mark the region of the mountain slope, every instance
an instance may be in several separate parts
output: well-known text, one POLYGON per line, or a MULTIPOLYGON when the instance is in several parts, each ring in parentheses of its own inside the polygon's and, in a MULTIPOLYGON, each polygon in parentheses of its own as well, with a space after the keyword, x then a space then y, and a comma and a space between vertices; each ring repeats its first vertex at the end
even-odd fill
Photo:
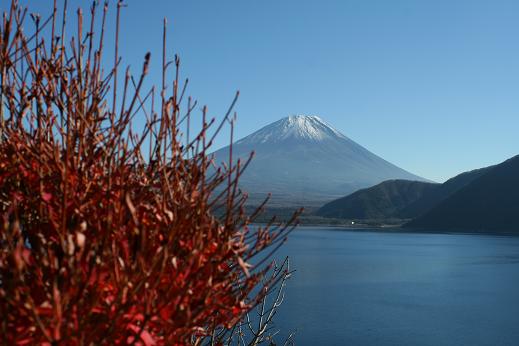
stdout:
POLYGON ((492 167, 477 178, 456 192, 426 213, 407 224, 406 227, 445 229, 460 229, 473 231, 488 230, 519 232, 519 156, 515 156, 507 161, 492 167))
POLYGON ((423 195, 417 200, 411 203, 401 210, 399 212, 395 217, 406 219, 410 219, 415 218, 425 213, 453 194, 484 174, 495 166, 491 166, 462 173, 452 178, 423 195))
POLYGON ((393 217, 411 203, 417 200, 423 196, 438 188, 438 184, 415 181, 401 180, 389 180, 381 183, 370 188, 360 190, 348 196, 338 199, 326 204, 317 211, 318 216, 335 218, 352 219, 385 219, 393 217))
MULTIPOLYGON (((251 204, 259 202, 271 191, 273 199, 271 205, 290 205, 319 206, 326 202, 353 192, 361 188, 368 187, 389 179, 425 180, 406 171, 382 159, 351 140, 317 116, 289 116, 269 125, 233 144, 233 153, 235 158, 247 158, 251 151, 255 151, 255 157, 241 179, 241 188, 249 193, 251 204)), ((229 147, 214 152, 216 163, 228 161, 229 147)))
POLYGON ((324 217, 354 219, 413 219, 426 213, 434 207, 439 204, 458 191, 494 168, 496 166, 491 166, 463 173, 441 184, 430 184, 411 181, 394 180, 386 181, 374 187, 358 191, 352 194, 331 202, 319 209, 316 214, 324 217))

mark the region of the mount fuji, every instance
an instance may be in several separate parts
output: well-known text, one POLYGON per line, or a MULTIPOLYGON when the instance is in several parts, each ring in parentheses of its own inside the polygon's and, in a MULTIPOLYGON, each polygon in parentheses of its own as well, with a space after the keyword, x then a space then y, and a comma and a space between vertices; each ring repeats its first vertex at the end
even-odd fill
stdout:
MULTIPOLYGON (((270 124, 234 143, 233 148, 233 158, 247 159, 251 152, 255 151, 255 156, 240 180, 240 187, 249 194, 249 203, 254 204, 264 199, 268 193, 272 193, 271 206, 319 206, 334 199, 347 195, 359 189, 369 187, 389 179, 403 179, 419 181, 427 181, 392 164, 367 150, 344 135, 319 117, 299 115, 287 117, 270 124)), ((228 161, 229 147, 225 147, 213 153, 217 164, 228 161)))

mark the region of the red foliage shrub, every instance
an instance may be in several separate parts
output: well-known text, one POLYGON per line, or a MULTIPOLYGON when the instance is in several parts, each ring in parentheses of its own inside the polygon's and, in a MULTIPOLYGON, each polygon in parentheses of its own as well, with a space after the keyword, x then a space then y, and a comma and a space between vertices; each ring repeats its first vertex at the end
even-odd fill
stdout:
MULTIPOLYGON (((90 29, 84 35, 82 13, 78 11, 78 30, 68 46, 63 42, 64 32, 57 36, 56 11, 45 21, 34 15, 35 33, 29 36, 22 31, 27 12, 14 1, 4 17, 0 34, 0 136, 0 341, 9 345, 59 344, 74 345, 171 345, 222 341, 237 323, 275 284, 275 277, 265 281, 265 273, 270 267, 263 259, 284 240, 290 228, 286 226, 248 227, 256 213, 248 217, 243 211, 246 198, 238 189, 238 179, 246 164, 230 160, 230 166, 214 167, 208 152, 211 144, 208 132, 215 120, 207 122, 204 109, 202 131, 190 142, 183 141, 179 128, 182 121, 189 121, 194 105, 189 101, 185 113, 180 113, 184 91, 178 83, 178 58, 174 62, 177 71, 170 98, 164 80, 160 95, 160 110, 155 112, 155 88, 144 94, 142 87, 150 59, 147 54, 141 76, 134 80, 127 69, 122 89, 117 86, 119 56, 106 75, 103 68, 103 37, 93 34, 98 21, 94 5, 91 12, 90 29), (146 124, 138 136, 131 126, 135 116, 146 117, 146 124), (253 267, 250 260, 260 258, 253 267)), ((105 4, 100 26, 103 31, 107 8, 105 4)), ((163 76, 171 64, 163 61, 163 76)))

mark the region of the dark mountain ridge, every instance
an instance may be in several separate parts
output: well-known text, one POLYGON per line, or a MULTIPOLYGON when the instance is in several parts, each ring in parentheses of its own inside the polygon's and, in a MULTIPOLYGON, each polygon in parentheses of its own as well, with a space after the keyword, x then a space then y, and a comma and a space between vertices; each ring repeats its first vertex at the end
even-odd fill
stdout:
POLYGON ((395 180, 387 181, 370 188, 362 190, 324 205, 317 211, 316 215, 329 218, 341 218, 361 221, 386 220, 412 220, 403 227, 438 230, 461 230, 474 232, 481 231, 519 232, 519 155, 500 164, 463 173, 441 184, 430 184, 419 182, 395 180))
POLYGON ((501 231, 519 233, 519 155, 486 170, 476 178, 427 212, 408 223, 405 227, 414 228, 445 229, 479 231, 501 231))
POLYGON ((370 188, 360 190, 348 196, 338 199, 326 204, 317 211, 316 215, 324 217, 338 218, 355 220, 364 219, 385 219, 392 218, 401 213, 403 209, 430 193, 437 188, 440 184, 403 180, 390 180, 381 183, 370 188))
POLYGON ((363 220, 368 219, 413 219, 425 213, 444 200, 494 167, 493 166, 462 173, 442 184, 434 184, 422 182, 401 180, 390 180, 333 201, 323 206, 317 211, 316 215, 325 217, 363 220))
POLYGON ((425 213, 459 190, 484 174, 495 166, 491 166, 462 173, 448 180, 442 184, 438 184, 436 188, 432 189, 415 201, 403 208, 395 217, 406 219, 410 219, 415 218, 425 213))

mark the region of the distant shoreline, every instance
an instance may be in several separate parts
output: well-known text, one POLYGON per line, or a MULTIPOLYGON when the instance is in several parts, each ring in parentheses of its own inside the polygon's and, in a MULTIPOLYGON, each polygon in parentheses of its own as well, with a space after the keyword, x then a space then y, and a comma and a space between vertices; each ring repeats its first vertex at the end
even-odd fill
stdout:
MULTIPOLYGON (((299 230, 303 231, 309 228, 315 229, 316 228, 321 228, 332 231, 356 232, 391 233, 420 234, 441 234, 464 235, 480 235, 518 237, 519 233, 517 232, 488 230, 474 231, 459 229, 453 229, 443 230, 424 228, 406 228, 396 225, 346 225, 328 224, 322 223, 316 224, 304 223, 296 226, 295 231, 299 230)), ((251 225, 265 225, 265 223, 254 223, 251 225)))
POLYGON ((490 230, 474 231, 459 229, 442 230, 423 228, 406 228, 398 226, 363 226, 359 227, 351 226, 323 225, 311 225, 305 224, 297 226, 299 228, 313 228, 320 227, 332 229, 339 231, 363 232, 368 231, 383 233, 391 233, 434 234, 445 234, 481 235, 504 236, 511 236, 518 237, 519 233, 508 231, 494 231, 490 230))

